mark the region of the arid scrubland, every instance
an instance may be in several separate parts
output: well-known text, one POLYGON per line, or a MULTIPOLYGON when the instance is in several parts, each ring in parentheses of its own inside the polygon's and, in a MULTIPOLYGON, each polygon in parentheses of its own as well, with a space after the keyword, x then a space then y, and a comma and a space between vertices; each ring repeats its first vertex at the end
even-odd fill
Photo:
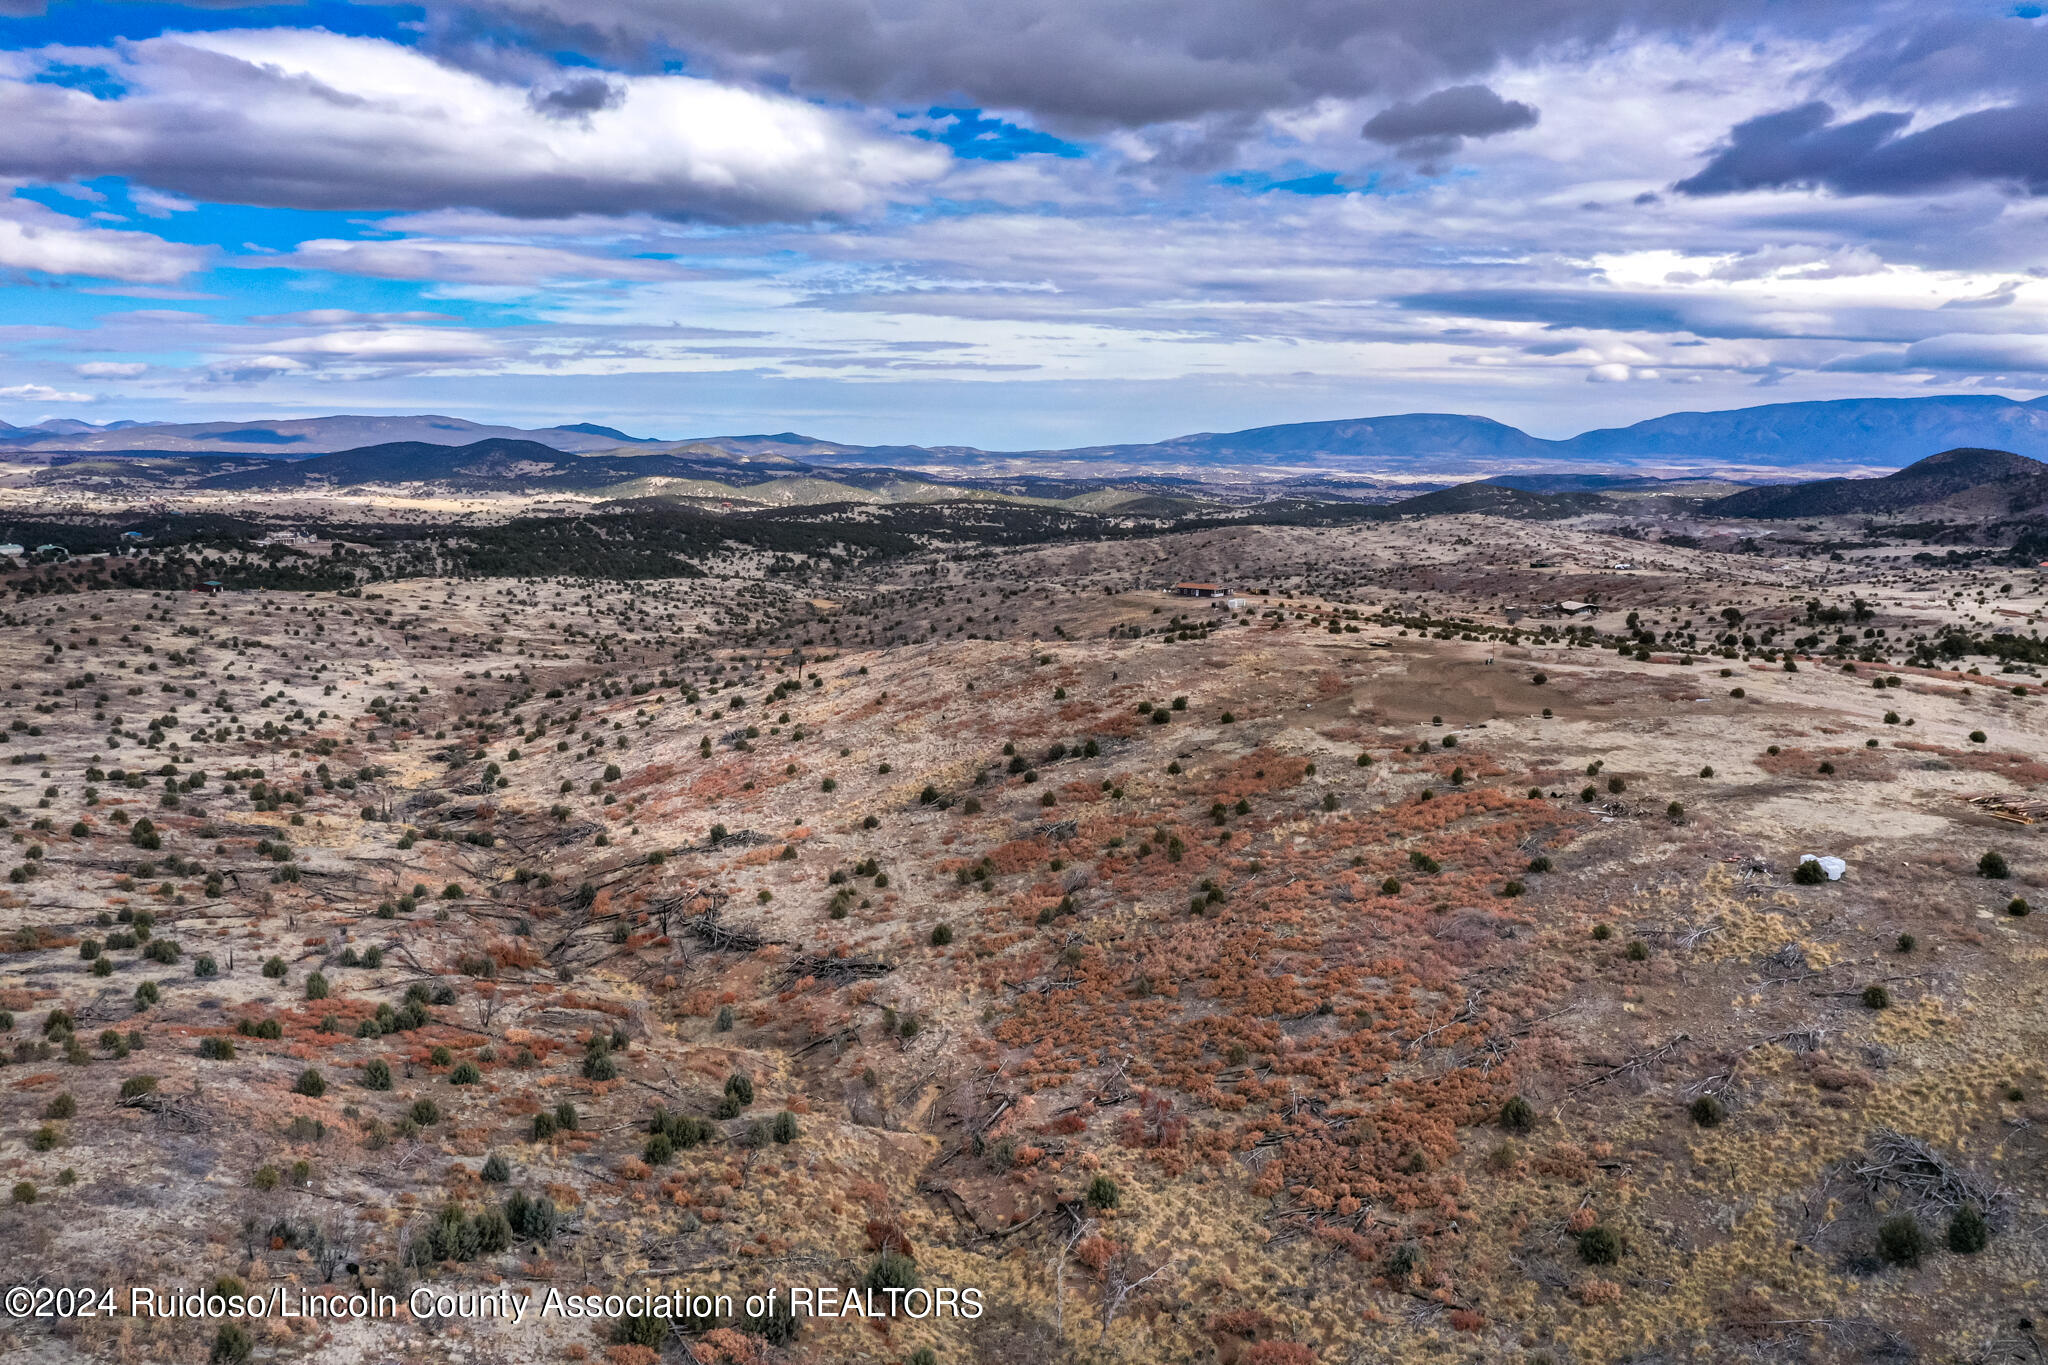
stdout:
POLYGON ((7 1283, 409 1295, 413 1287, 746 1295, 790 1285, 980 1290, 980 1316, 400 1321, 5 1320, 0 1353, 56 1361, 1153 1362, 2034 1361, 2048 1254, 2048 925, 2044 902, 2048 702, 2034 671, 1932 643, 2040 617, 2039 573, 1866 555, 1792 561, 1633 541, 1582 525, 1464 517, 1337 529, 1240 527, 1140 539, 930 554, 814 581, 738 556, 693 580, 399 579, 322 592, 93 590, 11 597, 0 642, 0 787, 11 880, 0 889, 0 1156, 7 1283), (1167 596, 1178 578, 1222 579, 1235 606, 1167 596))

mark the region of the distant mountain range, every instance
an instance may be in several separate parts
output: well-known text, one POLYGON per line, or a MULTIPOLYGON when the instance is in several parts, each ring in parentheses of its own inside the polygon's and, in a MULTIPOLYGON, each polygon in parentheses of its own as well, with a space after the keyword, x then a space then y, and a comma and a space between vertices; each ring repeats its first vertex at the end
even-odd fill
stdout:
POLYGON ((346 415, 258 422, 150 423, 119 421, 102 426, 68 419, 56 419, 24 428, 0 422, 0 459, 10 452, 65 452, 234 453, 305 456, 400 441, 446 446, 463 445, 490 438, 538 440, 557 451, 575 452, 609 449, 641 441, 609 427, 586 423, 530 431, 436 415, 400 416, 358 416, 346 415))
POLYGON ((1869 399, 1777 404, 1719 412, 1678 413, 1552 442, 1487 418, 1449 414, 1415 414, 1345 421, 1289 424, 1226 434, 1203 433, 1145 446, 1107 446, 1061 453, 1073 457, 1162 464, 1273 466, 1309 465, 1426 472, 1573 465, 1676 465, 1712 468, 1900 467, 1934 450, 1977 445, 2048 457, 2048 397, 2023 403, 1991 394, 1900 399, 1869 399))
POLYGON ((753 460, 789 459, 809 464, 937 469, 1019 469, 1039 465, 1192 472, 1236 468, 1299 473, 1314 470, 1448 477, 1592 466, 1625 469, 1646 466, 1758 472, 1900 467, 1933 451, 1971 446, 2048 458, 2048 396, 2023 403, 1992 394, 1774 404, 1719 412, 1678 413, 1553 441, 1480 416, 1420 413, 1270 426, 1229 433, 1198 433, 1154 443, 1003 452, 966 447, 858 446, 793 433, 654 441, 588 422, 529 431, 438 416, 341 416, 244 423, 179 424, 47 422, 31 428, 0 427, 0 458, 9 453, 234 453, 298 458, 377 445, 465 446, 491 439, 534 442, 559 452, 620 451, 753 460))

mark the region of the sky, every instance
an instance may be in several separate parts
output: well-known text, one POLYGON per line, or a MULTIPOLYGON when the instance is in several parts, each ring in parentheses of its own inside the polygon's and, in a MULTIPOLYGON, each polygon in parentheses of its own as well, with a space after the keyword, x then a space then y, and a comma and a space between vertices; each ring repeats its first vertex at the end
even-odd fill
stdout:
POLYGON ((865 0, 467 0, 406 4, 0 0, 0 420, 174 420, 426 411, 527 426, 590 420, 662 437, 793 430, 843 441, 1036 449, 1418 410, 1479 413, 1552 437, 1668 412, 1819 398, 2048 391, 2048 25, 2042 5, 1944 0, 865 0))

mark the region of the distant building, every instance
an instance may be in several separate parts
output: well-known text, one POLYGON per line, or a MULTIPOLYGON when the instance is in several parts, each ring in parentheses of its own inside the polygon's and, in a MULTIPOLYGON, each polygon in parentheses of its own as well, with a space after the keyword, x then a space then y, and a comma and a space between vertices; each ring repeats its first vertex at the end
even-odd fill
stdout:
POLYGON ((25 547, 17 543, 0 544, 0 557, 13 557, 18 558, 26 553, 25 547))
POLYGON ((224 591, 224 584, 218 579, 208 579, 195 586, 192 591, 206 595, 217 595, 224 591))
POLYGON ((1563 614, 1573 616, 1594 612, 1597 608, 1592 604, 1587 602, 1571 600, 1562 600, 1557 605, 1557 610, 1563 614))
POLYGON ((1171 595, 1188 598, 1225 598, 1229 593, 1224 585, 1214 582, 1180 582, 1173 585, 1169 591, 1171 595))

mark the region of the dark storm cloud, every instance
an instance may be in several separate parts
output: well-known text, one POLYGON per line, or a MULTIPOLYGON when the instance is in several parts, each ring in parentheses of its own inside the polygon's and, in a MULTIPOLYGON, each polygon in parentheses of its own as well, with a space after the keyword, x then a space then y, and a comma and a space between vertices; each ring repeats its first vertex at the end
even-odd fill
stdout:
POLYGON ((1832 107, 1816 101, 1753 118, 1735 126, 1721 149, 1703 170, 1673 186, 1678 192, 1690 195, 1724 194, 1753 188, 1816 185, 1868 154, 1911 121, 1909 115, 1894 113, 1874 114, 1848 124, 1834 125, 1832 107))
POLYGON ((2008 14, 1939 14, 1920 9, 1908 21, 1878 28, 1827 71, 1828 80, 1848 93, 1863 98, 1896 97, 1929 102, 1950 102, 1960 93, 1972 99, 2005 101, 2048 92, 2048 28, 2008 14))
POLYGON ((1412 293, 1392 300, 1403 310, 1489 320, 1540 323, 1551 329, 1602 330, 1632 332, 1680 332, 1697 330, 1675 300, 1653 296, 1550 289, 1470 289, 1412 293))
POLYGON ((1482 138, 1536 126, 1540 112, 1529 104, 1505 99, 1484 85, 1466 85, 1439 90, 1416 101, 1392 105, 1366 122, 1361 131, 1364 138, 1393 146, 1404 155, 1419 158, 1443 156, 1455 151, 1466 138, 1482 138))
POLYGON ((1908 134, 1902 131, 1913 121, 1910 113, 1882 112, 1837 124, 1830 105, 1816 101, 1739 123, 1703 169, 1672 187, 1684 195, 1707 196, 1757 189, 1822 188, 1845 194, 1913 195, 1974 183, 2009 184, 2032 194, 2048 193, 2048 102, 2033 102, 1972 112, 1908 134))
POLYGON ((1529 0, 1505 7, 1494 0, 1367 0, 1338 4, 1306 0, 1017 0, 1000 6, 960 0, 562 0, 472 0, 434 12, 449 41, 465 41, 478 22, 519 31, 543 49, 577 49, 623 67, 646 69, 678 54, 699 67, 783 80, 801 94, 913 105, 950 102, 1025 112, 1072 129, 1128 127, 1301 107, 1327 96, 1405 95, 1553 50, 1584 50, 1635 34, 1690 34, 1758 22, 1783 30, 1825 31, 1841 14, 1862 13, 1834 0, 1813 0, 1793 13, 1766 0, 1529 0))
POLYGON ((618 106, 625 98, 625 88, 601 76, 592 75, 577 78, 551 89, 534 91, 529 97, 529 104, 535 111, 551 117, 575 118, 618 106))
POLYGON ((1948 334, 1925 338, 1901 350, 1879 352, 1840 358, 1820 367, 1823 371, 1841 373, 1893 373, 1909 371, 2020 375, 2048 373, 2048 338, 2027 334, 1948 334))

